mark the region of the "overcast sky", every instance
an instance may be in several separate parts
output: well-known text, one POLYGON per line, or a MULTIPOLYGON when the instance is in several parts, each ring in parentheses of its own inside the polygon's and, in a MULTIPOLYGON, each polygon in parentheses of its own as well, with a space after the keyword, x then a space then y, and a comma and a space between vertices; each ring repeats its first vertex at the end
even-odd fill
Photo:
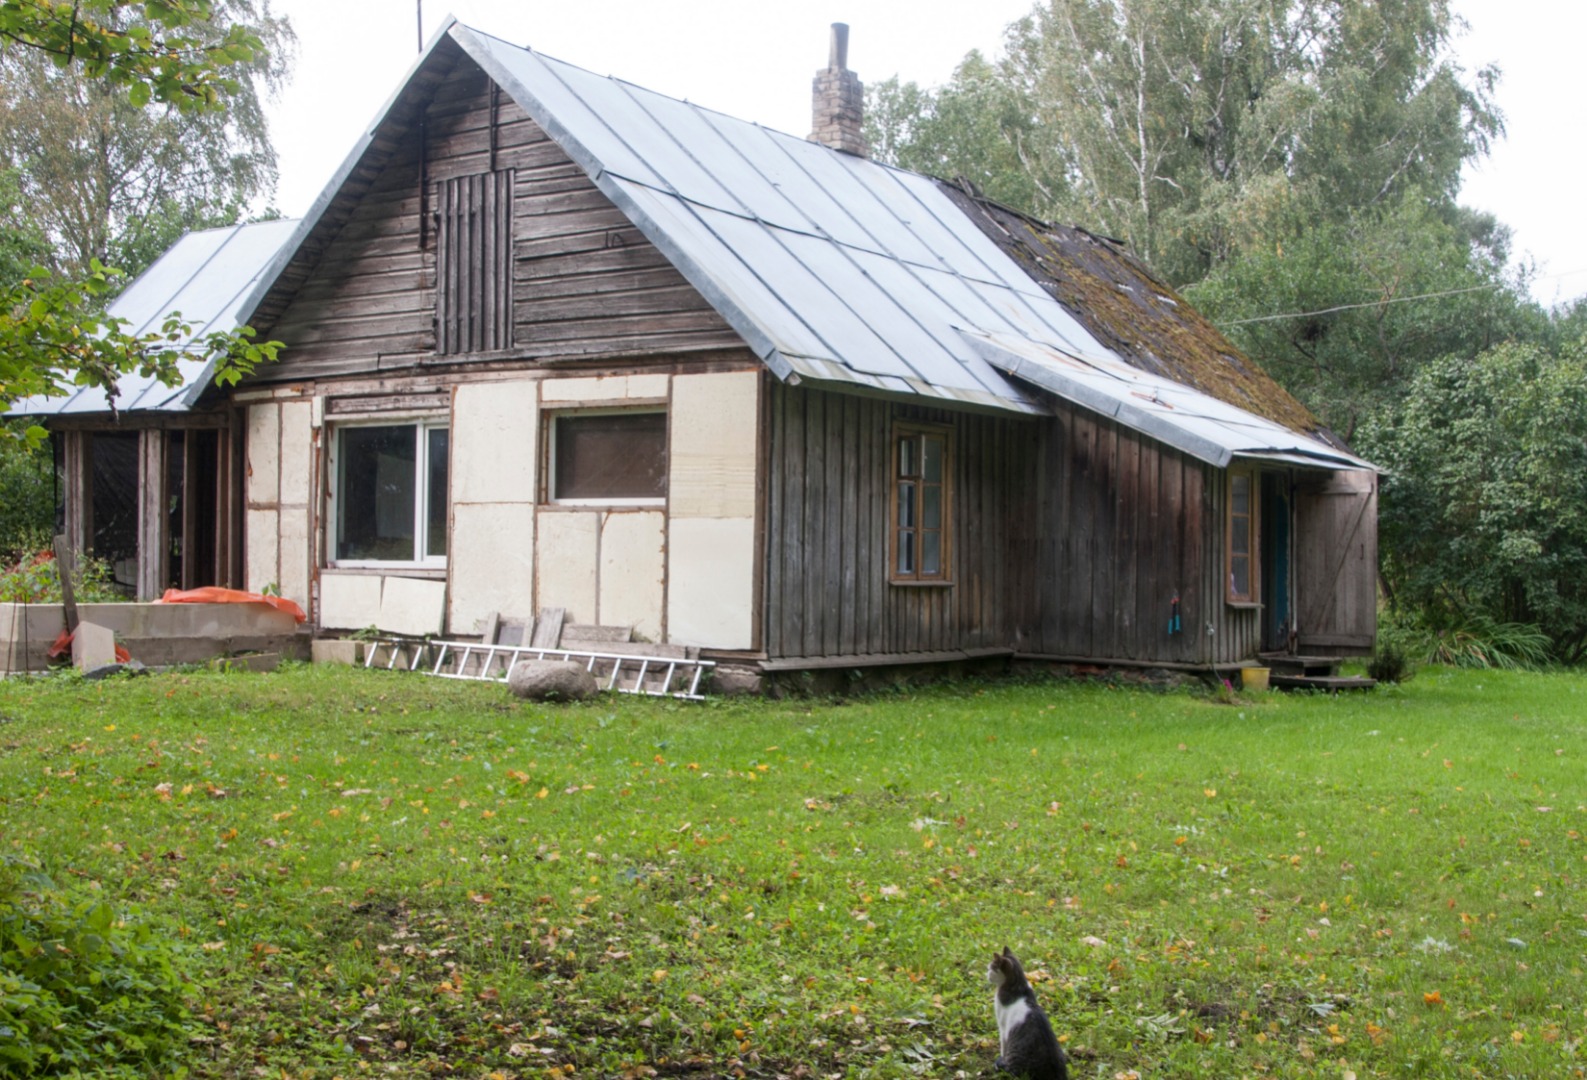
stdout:
MULTIPOLYGON (((825 64, 830 22, 851 24, 850 67, 868 82, 896 75, 928 85, 943 83, 967 50, 999 51, 1004 26, 1031 9, 1033 0, 690 0, 668 4, 653 0, 424 0, 425 34, 429 36, 449 12, 471 26, 587 68, 802 136, 810 125, 810 77, 825 64)), ((1496 61, 1505 73, 1498 94, 1510 131, 1489 160, 1469 171, 1461 201, 1492 212, 1514 229, 1516 253, 1532 256, 1542 269, 1533 293, 1547 304, 1587 294, 1587 218, 1580 190, 1585 151, 1574 101, 1581 88, 1581 43, 1587 39, 1587 4, 1542 3, 1537 0, 1453 0, 1472 27, 1457 48, 1468 69, 1496 61)), ((270 110, 281 175, 275 206, 290 217, 304 214, 411 66, 417 47, 416 0, 274 0, 274 8, 290 16, 301 41, 293 83, 270 110)))

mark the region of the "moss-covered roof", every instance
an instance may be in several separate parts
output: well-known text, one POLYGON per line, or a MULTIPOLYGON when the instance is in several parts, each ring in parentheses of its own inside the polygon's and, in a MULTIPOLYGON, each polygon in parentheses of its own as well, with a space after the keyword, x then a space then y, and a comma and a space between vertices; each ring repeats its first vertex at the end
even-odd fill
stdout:
POLYGON ((1180 382, 1227 403, 1343 449, 1345 445, 1302 404, 1228 340, 1211 323, 1116 241, 1074 227, 1045 223, 943 181, 943 190, 976 224, 1095 337, 1130 365, 1180 382))

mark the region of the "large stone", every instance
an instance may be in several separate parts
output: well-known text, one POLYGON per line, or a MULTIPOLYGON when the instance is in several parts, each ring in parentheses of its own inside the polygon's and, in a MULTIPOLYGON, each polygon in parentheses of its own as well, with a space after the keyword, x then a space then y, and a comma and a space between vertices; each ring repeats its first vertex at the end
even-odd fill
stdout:
POLYGON ((569 661, 532 660, 519 663, 513 670, 508 680, 509 689, 517 697, 535 701, 578 701, 591 697, 599 691, 596 680, 581 663, 569 661))
POLYGON ((362 663, 363 643, 358 641, 346 639, 315 639, 311 644, 311 659, 314 664, 333 664, 356 665, 362 663))
POLYGON ((116 663, 114 632, 108 628, 86 621, 80 622, 72 638, 72 657, 74 665, 80 670, 85 672, 116 663))
POLYGON ((711 674, 710 691, 721 696, 740 696, 761 695, 764 691, 763 678, 757 666, 718 664, 711 674))

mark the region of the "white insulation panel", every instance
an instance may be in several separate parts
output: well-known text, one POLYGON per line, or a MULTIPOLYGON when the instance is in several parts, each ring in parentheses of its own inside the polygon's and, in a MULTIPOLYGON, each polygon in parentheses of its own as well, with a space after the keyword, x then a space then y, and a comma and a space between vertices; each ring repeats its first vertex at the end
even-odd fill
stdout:
POLYGON ((660 641, 663 632, 665 516, 660 510, 612 512, 606 514, 601 531, 598 623, 609 626, 630 625, 641 640, 660 641))

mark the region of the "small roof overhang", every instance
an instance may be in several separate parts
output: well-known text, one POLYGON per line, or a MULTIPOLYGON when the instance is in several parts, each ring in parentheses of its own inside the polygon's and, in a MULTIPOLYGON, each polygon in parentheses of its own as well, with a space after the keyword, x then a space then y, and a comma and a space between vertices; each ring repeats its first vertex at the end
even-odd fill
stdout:
POLYGON ((1174 381, 1138 369, 1107 353, 1081 357, 1026 338, 963 328, 960 332, 988 363, 1011 376, 1106 417, 1216 467, 1225 468, 1236 458, 1330 469, 1377 469, 1365 460, 1174 381))

